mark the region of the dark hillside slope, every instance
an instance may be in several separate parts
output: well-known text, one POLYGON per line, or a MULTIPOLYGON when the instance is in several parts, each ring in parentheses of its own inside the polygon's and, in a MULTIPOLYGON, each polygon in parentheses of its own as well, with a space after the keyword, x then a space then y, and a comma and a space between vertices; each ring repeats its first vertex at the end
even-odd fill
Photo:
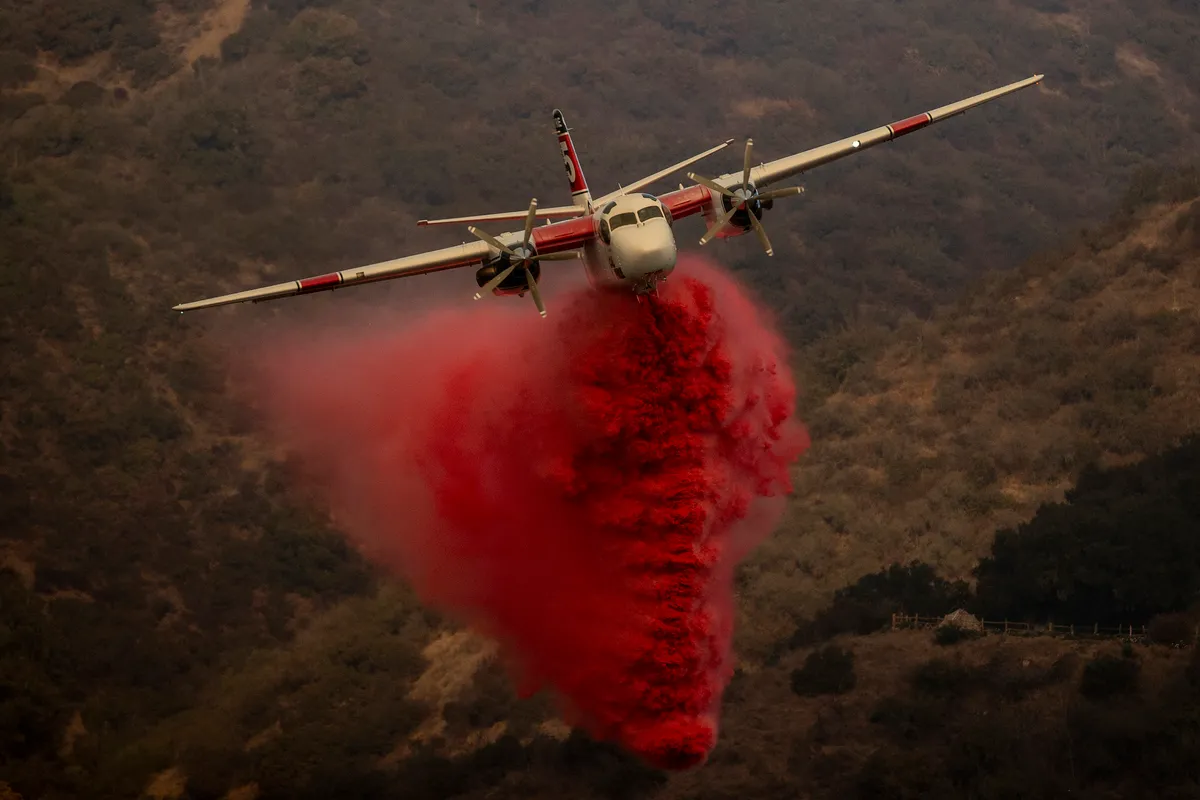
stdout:
POLYGON ((808 348, 802 356, 810 389, 808 413, 814 444, 796 470, 797 488, 790 517, 742 573, 748 623, 744 642, 773 640, 791 627, 779 614, 809 615, 828 593, 893 562, 924 561, 949 578, 966 578, 990 545, 995 530, 1028 520, 1040 504, 1060 499, 1086 465, 1128 463, 1171 446, 1200 425, 1200 174, 1192 168, 1164 182, 1143 184, 1130 195, 1128 211, 1064 250, 1035 258, 1016 271, 990 278, 951 309, 926 322, 911 319, 894 332, 863 324, 808 348))
MULTIPOLYGON (((934 674, 921 679, 937 703, 911 698, 897 667, 931 659, 932 640, 904 646, 908 655, 871 655, 879 644, 852 644, 860 665, 852 703, 791 700, 789 670, 800 668, 809 651, 794 649, 770 667, 761 661, 835 590, 896 560, 925 559, 953 577, 968 577, 997 529, 1031 518, 1043 502, 1061 499, 1087 464, 1134 462, 1200 429, 1196 365, 1200 339, 1200 273, 1196 247, 1197 185, 1183 177, 1141 187, 1142 203, 1076 245, 980 286, 958 306, 928 323, 908 322, 896 338, 860 327, 798 355, 815 382, 809 402, 817 443, 795 470, 800 486, 790 521, 740 573, 739 645, 744 671, 730 688, 721 748, 699 777, 672 779, 662 796, 691 796, 697 781, 765 793, 812 780, 835 797, 854 788, 845 780, 918 782, 893 763, 910 730, 920 730, 926 759, 943 759, 959 733, 986 740, 998 736, 1015 750, 980 773, 980 781, 1010 779, 1005 764, 1022 757, 1014 733, 1037 713, 1049 728, 1047 746, 1065 746, 1061 736, 1098 736, 1097 754, 1130 734, 1102 711, 1071 709, 1078 671, 1058 672, 1013 643, 995 675, 934 674), (1022 692, 1053 685, 1055 694, 1001 715, 997 729, 975 727, 972 702, 991 709, 1012 683, 1022 692), (1064 347, 1072 356, 1016 356, 1011 348, 1033 341, 1064 347), (858 354, 839 385, 824 383, 835 355, 858 354), (1046 410, 1015 415, 1002 408, 1050 392, 1046 410), (1010 673, 1028 657, 1045 669, 1028 684, 1010 673), (1148 386, 1127 382, 1130 353, 1152 378, 1148 386), (1072 288, 1081 274, 1094 276, 1082 294, 1072 288), (936 718, 957 714, 949 729, 935 726, 936 718), (1114 419, 1112 427, 1089 425, 1091 419, 1114 419), (820 757, 791 751, 812 745, 820 757), (953 390, 956 403, 935 399, 953 390)), ((60 716, 44 718, 43 761, 23 760, 26 780, 39 780, 58 763, 74 764, 111 791, 147 784, 154 773, 215 794, 237 784, 290 795, 368 784, 381 793, 398 783, 427 786, 431 796, 480 796, 501 786, 512 796, 590 792, 600 797, 651 795, 662 782, 623 757, 567 734, 544 698, 517 701, 489 644, 420 612, 412 596, 391 590, 347 601, 279 633, 281 643, 224 661, 221 677, 188 663, 196 689, 178 683, 173 705, 148 705, 158 719, 105 718, 105 706, 84 694, 51 698, 60 716), (55 733, 77 707, 85 730, 65 763, 49 753, 55 733)), ((1164 700, 1129 730, 1190 725, 1171 710, 1182 654, 1147 681, 1164 700)), ((285 543, 287 528, 268 527, 256 543, 264 559, 285 543)), ((55 620, 72 596, 19 594, 38 612, 49 602, 55 620)), ((269 622, 274 584, 265 579, 249 604, 269 622)), ((295 582, 323 573, 311 555, 297 554, 295 582)), ((239 540, 214 527, 207 537, 217 555, 239 540)), ((1116 785, 1096 755, 1086 781, 1116 785)), ((48 637, 46 623, 30 622, 27 635, 48 637)), ((185 611, 164 623, 159 638, 174 631, 185 611)), ((956 756, 963 770, 976 763, 974 750, 956 756)), ((314 530, 298 542, 330 542, 314 530)), ((949 586, 944 594, 958 604, 962 588, 949 586)), ((239 504, 265 490, 247 489, 239 504)))

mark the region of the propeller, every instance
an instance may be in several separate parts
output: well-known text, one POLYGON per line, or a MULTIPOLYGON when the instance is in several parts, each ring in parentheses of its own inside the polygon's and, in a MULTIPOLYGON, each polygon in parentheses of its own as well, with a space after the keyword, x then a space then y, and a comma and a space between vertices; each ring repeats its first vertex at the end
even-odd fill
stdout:
POLYGON ((486 284, 474 295, 474 299, 478 300, 491 293, 519 267, 524 269, 531 294, 541 316, 545 317, 547 313, 535 278, 529 266, 535 261, 552 260, 573 260, 578 257, 574 252, 558 253, 534 254, 531 244, 531 237, 536 218, 537 200, 532 198, 525 223, 524 236, 518 252, 499 241, 487 233, 473 226, 467 227, 471 233, 492 247, 510 257, 510 264, 486 284))
POLYGON ((740 210, 745 212, 754 231, 768 256, 773 256, 773 249, 768 237, 755 212, 753 206, 758 205, 760 215, 762 210, 762 202, 804 193, 803 187, 789 187, 760 192, 750 184, 750 175, 752 167, 752 139, 747 139, 744 157, 744 167, 741 186, 731 190, 706 177, 689 172, 688 178, 729 199, 731 207, 720 220, 711 226, 699 241, 700 245, 705 245, 715 237, 740 210))

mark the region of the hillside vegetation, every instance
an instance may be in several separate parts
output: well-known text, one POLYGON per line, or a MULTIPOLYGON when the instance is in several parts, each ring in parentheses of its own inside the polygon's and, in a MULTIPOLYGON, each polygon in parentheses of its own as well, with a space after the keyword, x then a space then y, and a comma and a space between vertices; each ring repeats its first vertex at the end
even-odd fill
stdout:
POLYGON ((1037 257, 1016 270, 990 279, 931 321, 909 319, 894 331, 863 324, 806 349, 802 359, 810 394, 807 415, 815 444, 796 471, 797 491, 789 519, 743 571, 743 594, 752 624, 744 629, 745 644, 754 645, 754 628, 783 611, 811 613, 813 602, 883 564, 916 560, 934 565, 948 578, 966 578, 990 545, 995 531, 1028 520, 1040 504, 1061 499, 1086 466, 1128 463, 1170 446, 1200 428, 1200 216, 1200 184, 1194 171, 1184 171, 1172 184, 1152 190, 1149 205, 1121 216, 1060 252, 1037 257))
MULTIPOLYGON (((990 269, 1010 267, 1113 206, 1140 167, 1197 151, 1197 61, 1190 56, 1191 10, 1175 1, 1118 9, 1092 2, 956 4, 947 0, 878 4, 628 2, 571 8, 544 3, 185 0, 0 3, 0 669, 0 779, 27 797, 174 797, 369 796, 410 784, 435 797, 481 795, 501 783, 517 797, 687 795, 710 775, 738 795, 755 781, 819 781, 809 767, 758 769, 755 730, 794 734, 764 723, 808 652, 778 648, 840 588, 895 561, 924 560, 946 578, 968 578, 998 528, 1015 527, 1070 487, 1085 465, 1132 462, 1197 428, 1196 178, 1137 183, 1124 214, 1110 226, 972 290, 956 309, 930 312, 990 269), (554 105, 567 111, 593 185, 607 189, 731 136, 752 134, 763 158, 797 150, 1037 72, 1048 74, 1043 87, 809 176, 809 195, 766 220, 779 255, 768 260, 746 239, 713 251, 766 299, 794 343, 816 445, 796 468, 798 491, 785 527, 739 574, 741 675, 730 690, 722 748, 706 771, 670 781, 556 723, 546 697, 517 702, 488 644, 450 625, 361 562, 307 498, 289 491, 284 470, 228 396, 216 361, 227 341, 281 321, 352 315, 371 302, 416 308, 443 288, 469 296, 471 280, 424 279, 180 320, 168 307, 206 294, 337 269, 457 241, 465 233, 415 230, 416 218, 512 208, 567 195, 547 116, 554 105)), ((857 655, 855 693, 897 679, 883 660, 857 655)), ((737 159, 725 152, 700 171, 727 170, 737 159)), ((797 707, 788 725, 811 722, 812 704, 797 707)))

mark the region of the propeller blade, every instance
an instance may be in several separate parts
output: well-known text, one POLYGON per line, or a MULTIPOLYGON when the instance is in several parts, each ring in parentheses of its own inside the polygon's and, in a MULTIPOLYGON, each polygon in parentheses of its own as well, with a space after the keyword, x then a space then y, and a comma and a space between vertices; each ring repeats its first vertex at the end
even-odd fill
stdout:
POLYGON ((579 256, 574 250, 567 252, 558 252, 543 254, 538 254, 529 258, 529 261, 539 261, 548 260, 555 261, 576 260, 579 256))
POLYGON ((757 197, 761 200, 765 200, 774 199, 801 194, 805 191, 803 187, 787 187, 758 193, 757 197))
POLYGON ((736 195, 728 189, 703 176, 691 172, 687 173, 688 178, 708 188, 713 191, 730 198, 736 198, 736 195))
POLYGON ((753 228, 768 256, 773 256, 773 249, 764 228, 751 210, 749 217, 753 228))
POLYGON ((740 204, 735 204, 722 218, 711 227, 707 231, 699 241, 699 245, 705 245, 714 238, 719 231, 723 228, 740 208, 740 204))
POLYGON ((529 245, 531 235, 536 219, 537 202, 536 198, 532 198, 529 208, 528 214, 526 218, 523 241, 523 248, 527 253, 530 249, 529 245))
POLYGON ((749 187, 751 167, 752 149, 753 142, 752 138, 748 138, 745 149, 744 160, 744 167, 742 189, 748 193, 749 187))
POLYGON ((494 248, 515 258, 520 258, 520 256, 507 246, 503 244, 490 235, 474 226, 469 226, 468 231, 494 248))
POLYGON ((538 285, 531 270, 526 269, 527 279, 531 294, 537 308, 540 314, 543 318, 547 315, 546 309, 542 299, 538 285))
POLYGON ((482 287, 474 296, 475 301, 481 299, 484 295, 488 295, 496 288, 513 272, 516 267, 516 263, 510 263, 510 265, 482 287))

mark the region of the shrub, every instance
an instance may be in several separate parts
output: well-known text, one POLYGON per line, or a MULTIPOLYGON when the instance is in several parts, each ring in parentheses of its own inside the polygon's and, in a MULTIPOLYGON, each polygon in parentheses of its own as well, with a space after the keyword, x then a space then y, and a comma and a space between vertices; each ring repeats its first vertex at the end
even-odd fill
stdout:
POLYGON ((1139 662, 1132 658, 1102 654, 1090 661, 1084 669, 1080 685, 1080 693, 1091 700, 1102 700, 1112 697, 1131 694, 1136 691, 1140 670, 1139 662))
POLYGON ((935 630, 934 639, 937 644, 943 646, 952 645, 961 641, 979 638, 983 635, 980 631, 968 629, 957 625, 942 625, 935 630))
POLYGON ((816 696, 826 694, 843 694, 852 690, 856 684, 853 653, 837 646, 829 646, 809 654, 802 668, 793 670, 791 677, 791 688, 796 694, 806 696, 816 696))
POLYGON ((0 51, 0 88, 10 88, 22 85, 31 81, 37 76, 37 67, 24 55, 10 51, 0 51))
POLYGON ((1195 625, 1191 616, 1185 613, 1160 614, 1151 620, 1147 630, 1148 637, 1154 644, 1169 645, 1183 644, 1195 642, 1195 625))
POLYGON ((944 730, 946 713, 942 703, 930 702, 925 698, 918 699, 902 696, 890 696, 881 700, 871 713, 869 720, 872 724, 879 725, 902 741, 908 742, 917 737, 944 730))
POLYGON ((921 665, 912 673, 911 680, 914 688, 923 693, 931 695, 958 695, 970 688, 974 677, 967 667, 959 663, 953 663, 943 658, 935 658, 921 665))
POLYGON ((361 41, 357 22, 351 18, 334 12, 316 9, 307 9, 296 16, 289 25, 283 38, 282 47, 285 54, 299 61, 313 57, 336 59, 349 58, 359 65, 365 64, 370 58, 361 41))
POLYGON ((804 659, 804 667, 792 670, 792 691, 807 697, 815 697, 819 694, 844 694, 854 688, 858 681, 858 676, 854 672, 854 653, 847 650, 831 645, 824 648, 810 652, 809 657, 804 659))
POLYGON ((221 57, 223 61, 231 63, 244 59, 252 53, 262 50, 271 37, 276 21, 274 15, 266 11, 252 10, 247 16, 241 28, 223 41, 221 45, 221 57))

